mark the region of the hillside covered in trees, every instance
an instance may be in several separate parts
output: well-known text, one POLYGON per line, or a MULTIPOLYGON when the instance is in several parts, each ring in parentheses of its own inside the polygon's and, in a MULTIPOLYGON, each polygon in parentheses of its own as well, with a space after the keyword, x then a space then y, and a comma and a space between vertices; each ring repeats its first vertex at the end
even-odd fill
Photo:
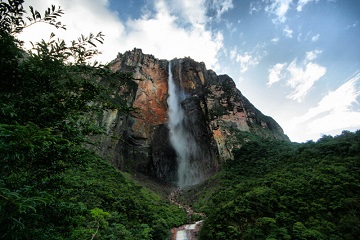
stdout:
POLYGON ((302 144, 272 141, 261 139, 253 139, 234 151, 235 159, 227 161, 220 174, 197 188, 184 193, 184 200, 193 198, 190 204, 194 204, 196 209, 208 215, 201 233, 201 239, 349 239, 356 239, 360 234, 360 200, 359 196, 360 188, 360 131, 353 133, 344 130, 341 135, 335 137, 325 136, 316 142, 311 141, 302 144))

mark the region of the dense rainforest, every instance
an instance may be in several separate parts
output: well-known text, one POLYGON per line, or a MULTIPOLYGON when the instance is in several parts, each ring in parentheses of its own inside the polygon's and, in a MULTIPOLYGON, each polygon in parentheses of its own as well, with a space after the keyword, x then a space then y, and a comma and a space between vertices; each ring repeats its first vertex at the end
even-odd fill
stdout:
POLYGON ((330 239, 357 239, 360 234, 360 131, 354 132, 344 131, 341 135, 334 137, 325 135, 316 142, 311 141, 301 144, 260 139, 256 140, 253 135, 251 141, 245 141, 240 149, 234 150, 235 159, 226 162, 218 175, 201 186, 184 193, 184 200, 194 198, 188 204, 194 204, 196 210, 206 212, 207 218, 201 232, 201 239, 330 239))
MULTIPOLYGON (((104 110, 117 109, 125 114, 133 110, 123 99, 110 97, 112 84, 123 85, 132 84, 131 74, 111 72, 106 66, 95 63, 89 65, 88 60, 98 53, 96 45, 102 43, 104 37, 101 33, 84 36, 68 44, 51 34, 49 40, 33 44, 33 49, 25 51, 16 36, 26 27, 39 22, 50 24, 58 28, 66 28, 57 20, 64 14, 61 8, 51 6, 43 15, 31 7, 26 13, 21 0, 0 1, 0 206, 0 239, 168 239, 171 228, 184 224, 187 220, 186 213, 176 205, 171 205, 166 198, 135 183, 130 174, 121 172, 91 151, 95 135, 105 132, 98 120, 104 110)), ((200 239, 323 239, 344 240, 357 239, 360 234, 360 130, 354 133, 346 131, 337 137, 324 136, 316 142, 311 141, 301 144, 261 138, 249 133, 229 130, 238 140, 240 148, 233 150, 234 159, 223 163, 219 172, 207 181, 192 188, 182 190, 179 200, 206 214, 205 222, 200 234, 200 239)))

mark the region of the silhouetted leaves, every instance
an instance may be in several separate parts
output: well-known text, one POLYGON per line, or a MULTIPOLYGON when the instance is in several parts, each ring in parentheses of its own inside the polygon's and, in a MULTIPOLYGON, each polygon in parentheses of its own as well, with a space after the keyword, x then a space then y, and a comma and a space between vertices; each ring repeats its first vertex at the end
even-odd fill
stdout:
POLYGON ((29 7, 31 15, 25 17, 27 21, 26 22, 23 16, 26 12, 22 5, 24 1, 22 0, 8 0, 8 3, 4 2, 1 0, 0 5, 0 31, 6 32, 10 34, 19 33, 25 28, 39 22, 43 22, 54 26, 57 28, 61 28, 66 29, 65 26, 60 22, 56 20, 64 14, 63 10, 59 7, 57 8, 53 5, 45 11, 44 16, 43 16, 36 10, 31 6, 29 7))

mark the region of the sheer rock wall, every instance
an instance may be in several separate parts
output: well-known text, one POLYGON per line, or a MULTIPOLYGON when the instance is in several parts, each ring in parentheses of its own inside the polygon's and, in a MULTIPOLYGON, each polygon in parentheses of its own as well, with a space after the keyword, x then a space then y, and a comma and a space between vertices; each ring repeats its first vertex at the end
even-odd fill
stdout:
MULTIPOLYGON (((160 60, 151 55, 145 54, 138 48, 118 55, 116 59, 109 64, 113 71, 129 72, 133 73, 135 87, 127 97, 128 104, 137 109, 132 114, 122 115, 115 111, 104 113, 102 122, 107 129, 107 134, 102 136, 98 149, 99 153, 120 169, 144 173, 166 182, 176 182, 176 171, 177 167, 176 154, 169 141, 169 131, 167 127, 168 69, 169 60, 160 60)), ((205 180, 217 171, 221 162, 232 158, 231 150, 235 147, 239 147, 233 136, 233 131, 247 132, 267 138, 274 138, 289 141, 288 137, 284 134, 282 128, 270 117, 264 115, 247 100, 236 87, 234 81, 227 75, 217 75, 213 70, 207 70, 204 63, 199 63, 189 58, 172 60, 172 71, 174 80, 184 91, 186 97, 181 104, 184 110, 186 122, 202 151, 202 156, 197 159, 205 180)), ((120 89, 115 93, 121 96, 125 89, 120 89)))

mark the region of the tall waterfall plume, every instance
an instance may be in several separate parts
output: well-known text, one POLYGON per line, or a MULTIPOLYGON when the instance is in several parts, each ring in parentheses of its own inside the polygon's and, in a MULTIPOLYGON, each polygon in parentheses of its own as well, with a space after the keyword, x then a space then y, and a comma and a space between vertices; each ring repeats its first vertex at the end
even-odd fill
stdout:
MULTIPOLYGON (((175 83, 172 72, 172 63, 170 60, 168 71, 169 71, 168 82, 168 97, 167 101, 168 107, 168 125, 170 142, 176 153, 178 166, 177 171, 177 186, 182 187, 189 186, 198 183, 202 180, 202 174, 196 162, 197 157, 200 151, 198 145, 193 136, 187 129, 185 125, 185 117, 184 110, 181 105, 181 101, 185 100, 185 96, 181 82, 181 76, 179 76, 179 83, 177 86, 175 83)), ((181 75, 181 64, 179 64, 180 72, 181 75)))

